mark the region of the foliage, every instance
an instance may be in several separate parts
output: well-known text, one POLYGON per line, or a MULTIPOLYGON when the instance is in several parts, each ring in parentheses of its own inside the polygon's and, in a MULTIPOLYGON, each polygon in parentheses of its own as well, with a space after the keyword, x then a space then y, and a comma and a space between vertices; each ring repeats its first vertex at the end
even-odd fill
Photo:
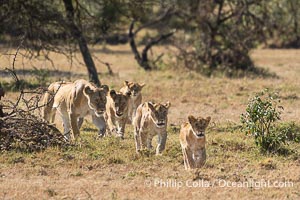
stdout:
POLYGON ((282 145, 286 143, 287 136, 285 131, 278 132, 276 128, 276 122, 280 120, 281 109, 283 111, 283 107, 279 106, 280 101, 276 93, 272 93, 265 89, 264 91, 256 94, 254 98, 250 99, 246 109, 246 113, 241 115, 241 121, 243 125, 243 128, 246 134, 250 134, 254 136, 255 140, 255 144, 260 147, 261 150, 267 152, 278 152, 282 150, 282 145))
POLYGON ((268 2, 268 9, 265 10, 265 14, 269 16, 265 19, 270 35, 268 36, 270 40, 270 46, 278 48, 300 48, 300 28, 299 24, 300 20, 300 13, 298 8, 300 7, 300 1, 294 0, 276 0, 268 2))
POLYGON ((289 122, 287 123, 281 123, 276 127, 276 131, 279 132, 280 132, 286 136, 289 141, 292 141, 300 143, 300 126, 298 125, 294 122, 289 122))
POLYGON ((263 20, 263 16, 258 13, 255 14, 256 11, 264 6, 260 1, 245 0, 245 1, 228 0, 212 1, 207 0, 203 1, 197 1, 197 4, 186 4, 184 9, 189 11, 186 15, 182 16, 182 20, 186 22, 189 18, 188 28, 186 25, 181 39, 177 45, 181 52, 180 57, 188 68, 196 70, 208 75, 213 71, 217 69, 246 70, 254 70, 254 65, 249 55, 249 51, 256 46, 257 43, 263 40, 264 33, 263 30, 264 25, 263 20))
MULTIPOLYGON (((272 1, 250 0, 189 0, 185 1, 173 0, 160 1, 156 0, 134 0, 130 1, 112 0, 99 0, 51 1, 47 0, 43 1, 34 0, 30 1, 16 0, 2 0, 0 10, 0 41, 17 45, 21 36, 24 36, 23 48, 27 49, 31 57, 35 51, 37 58, 40 54, 48 55, 48 50, 63 53, 69 57, 71 52, 77 49, 76 45, 81 42, 91 44, 103 41, 110 36, 114 35, 113 40, 120 40, 120 34, 124 38, 133 20, 138 28, 133 34, 132 39, 143 28, 155 30, 158 36, 164 36, 174 29, 178 30, 172 42, 181 52, 176 56, 183 65, 189 69, 198 71, 206 75, 210 75, 217 70, 230 76, 236 71, 250 71, 261 75, 262 71, 256 69, 249 55, 250 50, 262 44, 267 44, 270 40, 272 45, 278 47, 300 47, 299 9, 300 4, 298 0, 276 0, 272 1), (63 2, 69 2, 72 6, 71 19, 63 2), (161 18, 167 10, 171 10, 169 17, 161 18)), ((158 43, 159 38, 146 37, 146 44, 158 43)), ((82 54, 86 53, 87 47, 79 45, 82 54)), ((89 75, 97 73, 94 69, 88 69, 89 75)), ((142 56, 147 60, 147 50, 151 48, 151 44, 142 56)), ((92 62, 87 62, 87 66, 93 66, 92 62)), ((127 37, 122 41, 128 41, 127 37)))

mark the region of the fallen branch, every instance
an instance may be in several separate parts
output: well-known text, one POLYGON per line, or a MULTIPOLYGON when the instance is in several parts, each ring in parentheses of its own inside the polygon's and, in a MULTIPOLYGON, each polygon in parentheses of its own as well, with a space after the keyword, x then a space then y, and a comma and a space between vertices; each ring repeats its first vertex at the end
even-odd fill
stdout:
MULTIPOLYGON (((55 95, 63 83, 62 83, 46 104, 38 105, 42 95, 45 91, 44 87, 39 90, 31 91, 24 91, 23 88, 20 88, 20 93, 15 103, 9 100, 2 101, 0 105, 0 152, 3 151, 15 150, 28 152, 39 151, 43 150, 50 146, 66 147, 70 145, 65 139, 63 135, 57 128, 52 125, 47 123, 44 119, 33 114, 35 110, 47 105, 52 101, 55 95), (3 108, 8 109, 6 110, 11 111, 7 114, 3 113, 3 108), (24 96, 28 94, 33 94, 28 100, 24 96), (22 105, 19 104, 22 102, 22 105)), ((17 85, 20 81, 15 71, 15 63, 17 55, 19 51, 18 49, 15 54, 12 66, 12 69, 7 68, 16 82, 17 85)), ((0 86, 0 100, 4 95, 4 91, 0 86)))

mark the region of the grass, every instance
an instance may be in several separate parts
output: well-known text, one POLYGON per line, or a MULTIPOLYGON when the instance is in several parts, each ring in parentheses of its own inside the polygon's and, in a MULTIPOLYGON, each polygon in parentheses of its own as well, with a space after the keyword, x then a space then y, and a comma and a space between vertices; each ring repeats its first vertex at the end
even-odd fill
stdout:
MULTIPOLYGON (((162 71, 155 71, 147 73, 139 69, 127 46, 107 46, 111 51, 107 52, 99 50, 96 55, 111 64, 115 75, 111 76, 105 74, 106 67, 96 62, 101 82, 117 89, 127 80, 147 83, 142 92, 144 100, 153 100, 161 102, 171 101, 171 105, 169 113, 168 138, 166 148, 162 156, 156 156, 154 151, 144 151, 142 156, 138 156, 135 152, 132 126, 127 126, 124 141, 113 137, 96 139, 97 131, 88 116, 81 130, 81 145, 73 146, 63 149, 53 147, 37 153, 3 152, 0 156, 0 198, 18 199, 155 199, 163 197, 167 199, 196 199, 201 198, 220 199, 298 199, 300 186, 300 156, 299 152, 300 144, 296 141, 289 141, 290 154, 284 155, 262 154, 255 145, 252 137, 243 135, 240 130, 239 117, 244 111, 249 98, 264 88, 269 88, 280 92, 284 109, 280 130, 288 129, 291 138, 298 137, 300 122, 299 114, 300 103, 299 94, 300 83, 296 81, 300 74, 300 62, 299 51, 258 50, 253 52, 252 56, 257 66, 266 66, 271 73, 276 73, 279 78, 251 78, 231 79, 227 77, 204 77, 194 72, 189 72, 184 69, 167 68, 162 71), (207 161, 204 167, 200 169, 199 173, 195 171, 188 172, 184 170, 181 148, 179 142, 179 131, 181 123, 185 122, 189 114, 213 117, 207 132, 207 161), (240 182, 252 180, 292 181, 295 186, 284 188, 263 188, 259 189, 251 188, 222 187, 218 186, 206 188, 202 187, 164 187, 154 186, 154 181, 158 180, 183 182, 190 181, 198 182, 204 180, 212 184, 220 179, 233 182, 240 182)), ((87 78, 85 68, 75 63, 65 80, 81 78, 87 78), (72 76, 73 71, 76 76, 72 76)), ((52 55, 56 62, 57 68, 66 74, 70 69, 66 60, 59 55, 52 55)), ((42 73, 42 79, 48 82, 64 78, 54 73, 42 73)), ((35 75, 26 74, 20 77, 30 83, 34 83, 35 75)), ((41 66, 45 70, 51 70, 51 67, 34 60, 33 66, 41 66)), ((13 100, 19 95, 15 92, 8 92, 5 99, 13 100)), ((12 78, 4 76, 1 82, 10 82, 12 78)), ((158 54, 165 51, 162 47, 154 50, 158 54)), ((29 62, 24 64, 26 69, 33 70, 29 62)), ((2 60, 3 66, 9 66, 6 59, 2 60)), ((17 59, 16 67, 21 66, 20 59, 17 59)), ((57 126, 61 128, 61 123, 57 120, 57 126)))
MULTIPOLYGON (((17 193, 29 180, 42 178, 47 180, 56 179, 58 184, 50 184, 49 188, 39 189, 33 193, 29 192, 30 196, 39 196, 50 197, 54 196, 59 199, 67 195, 69 198, 76 198, 76 194, 82 193, 84 190, 69 192, 62 189, 63 179, 75 181, 79 181, 90 180, 92 185, 96 182, 101 180, 106 183, 113 182, 116 186, 111 186, 114 190, 113 194, 119 199, 121 195, 125 195, 122 191, 123 185, 132 180, 139 190, 143 190, 143 181, 148 180, 154 180, 158 178, 165 180, 176 180, 181 181, 192 180, 196 181, 205 180, 209 182, 213 182, 220 179, 228 181, 242 181, 246 178, 251 178, 259 180, 263 177, 270 180, 282 178, 283 174, 286 179, 291 181, 299 186, 299 181, 290 170, 298 170, 297 162, 300 163, 298 150, 289 156, 265 155, 261 154, 254 144, 253 138, 244 135, 238 130, 235 125, 229 124, 221 124, 216 127, 212 127, 208 130, 207 137, 207 151, 208 157, 205 165, 197 176, 192 172, 186 172, 183 167, 182 153, 178 138, 178 130, 170 127, 168 130, 168 139, 166 149, 162 156, 156 156, 154 151, 146 151, 142 156, 138 156, 135 152, 134 140, 132 134, 132 128, 128 127, 126 133, 125 140, 121 140, 113 137, 106 137, 95 141, 96 131, 82 131, 82 136, 81 145, 70 147, 63 150, 56 148, 50 148, 43 152, 35 153, 31 154, 18 152, 6 152, 2 154, 0 158, 1 174, 4 172, 9 177, 12 172, 25 175, 26 180, 18 180, 22 183, 16 187, 17 193), (285 168, 289 165, 289 169, 285 168)), ((87 193, 94 197, 98 197, 89 188, 85 188, 87 193)), ((293 143, 295 149, 299 149, 300 143, 293 143)), ((285 193, 283 188, 283 192, 274 197, 282 197, 285 193)), ((198 191, 186 187, 184 191, 198 191)), ((109 194, 106 193, 107 199, 110 199, 109 194)), ((93 126, 88 124, 84 124, 84 126, 93 126)), ((26 188, 31 188, 27 184, 26 188)))

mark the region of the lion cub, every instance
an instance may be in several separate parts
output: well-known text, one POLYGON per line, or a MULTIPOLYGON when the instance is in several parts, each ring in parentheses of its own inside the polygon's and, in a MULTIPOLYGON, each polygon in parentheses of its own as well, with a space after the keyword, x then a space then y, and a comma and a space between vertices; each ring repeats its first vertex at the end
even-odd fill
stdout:
POLYGON ((114 91, 116 90, 111 90, 107 96, 106 110, 106 114, 105 117, 110 133, 114 133, 116 136, 122 138, 120 139, 124 139, 124 135, 125 127, 127 121, 128 115, 128 102, 130 97, 130 93, 124 95, 121 93, 114 91))
POLYGON ((170 106, 170 103, 162 104, 158 103, 158 104, 150 102, 145 102, 138 107, 136 111, 136 115, 133 122, 134 126, 134 135, 137 154, 142 149, 146 147, 151 150, 152 146, 152 140, 155 135, 158 135, 158 144, 156 150, 156 155, 161 154, 165 147, 167 136, 167 130, 166 132, 168 117, 167 119, 168 110, 170 106))
POLYGON ((196 118, 193 116, 189 116, 188 119, 188 123, 186 123, 182 124, 180 132, 180 142, 182 149, 185 168, 186 170, 196 168, 203 166, 206 160, 206 153, 205 144, 206 140, 205 135, 205 131, 211 119, 211 117, 207 117, 206 119, 201 117, 196 118))
POLYGON ((142 100, 142 96, 141 91, 142 89, 145 85, 145 83, 137 83, 126 81, 124 81, 124 85, 120 90, 121 93, 125 95, 129 94, 130 96, 130 98, 128 102, 128 119, 127 123, 131 124, 132 122, 133 124, 133 119, 135 115, 137 107, 141 104, 142 100))

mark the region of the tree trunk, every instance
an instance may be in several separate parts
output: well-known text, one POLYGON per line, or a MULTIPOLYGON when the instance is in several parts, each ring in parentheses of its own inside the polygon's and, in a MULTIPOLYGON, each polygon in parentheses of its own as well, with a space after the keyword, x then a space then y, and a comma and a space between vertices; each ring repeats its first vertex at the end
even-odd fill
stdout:
MULTIPOLYGON (((139 65, 147 71, 148 69, 148 71, 152 69, 149 63, 148 56, 148 52, 151 48, 153 46, 157 44, 161 41, 166 39, 174 34, 174 32, 171 32, 166 34, 160 35, 161 36, 157 38, 153 38, 147 43, 142 51, 142 54, 140 54, 136 46, 135 39, 136 38, 134 38, 137 32, 133 33, 134 23, 136 22, 132 21, 130 27, 129 26, 129 31, 128 38, 129 36, 130 46, 131 48, 139 65)), ((138 29, 141 30, 142 28, 138 29)))
POLYGON ((139 65, 147 71, 147 70, 151 70, 151 68, 148 62, 147 55, 142 57, 141 56, 136 46, 135 39, 134 40, 135 34, 133 33, 134 23, 136 22, 132 21, 129 29, 129 35, 128 33, 130 46, 131 48, 133 53, 134 53, 136 61, 137 61, 139 65))
POLYGON ((89 76, 89 80, 99 86, 102 84, 98 78, 98 76, 97 71, 93 60, 89 50, 88 47, 87 43, 82 33, 78 27, 75 23, 74 18, 74 8, 72 2, 72 0, 63 0, 67 16, 68 26, 69 24, 69 29, 72 35, 77 41, 82 55, 88 71, 89 76))

